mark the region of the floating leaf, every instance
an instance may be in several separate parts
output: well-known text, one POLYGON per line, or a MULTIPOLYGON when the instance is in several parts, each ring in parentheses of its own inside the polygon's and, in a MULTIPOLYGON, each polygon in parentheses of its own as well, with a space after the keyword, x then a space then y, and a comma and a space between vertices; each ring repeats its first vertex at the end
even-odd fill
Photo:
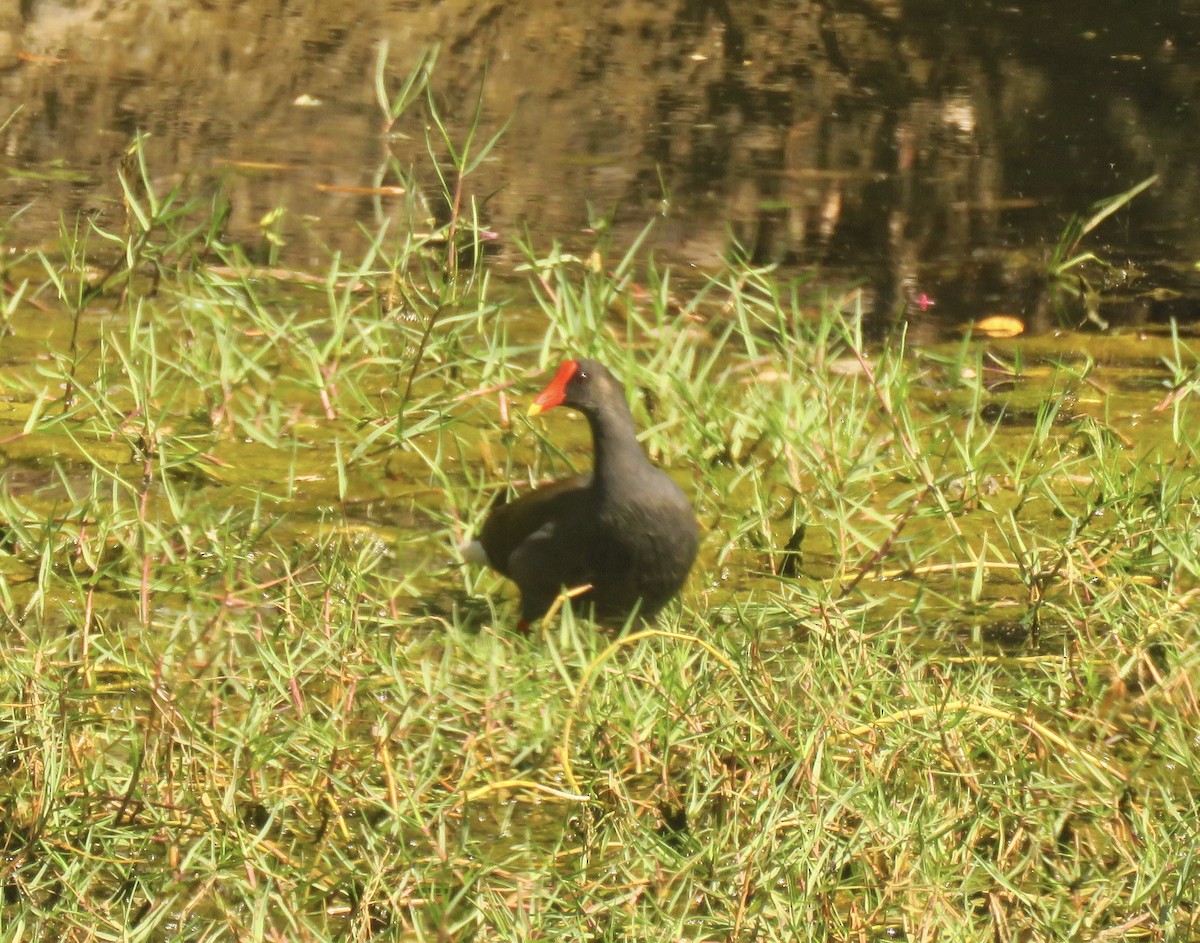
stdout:
POLYGON ((1024 333, 1025 325, 1020 319, 1007 315, 991 315, 978 320, 972 325, 971 330, 972 335, 978 337, 1001 338, 1011 338, 1024 333))

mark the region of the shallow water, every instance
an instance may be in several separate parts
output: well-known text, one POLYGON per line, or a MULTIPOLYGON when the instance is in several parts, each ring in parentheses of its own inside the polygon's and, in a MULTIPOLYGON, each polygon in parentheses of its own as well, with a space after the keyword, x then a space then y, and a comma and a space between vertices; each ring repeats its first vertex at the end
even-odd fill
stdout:
POLYGON ((1159 182, 1084 243, 1117 267, 1091 276, 1104 295, 1091 305, 1092 325, 1196 318, 1200 179, 1195 88, 1200 76, 1200 6, 1161 1, 1127 5, 960 2, 865 3, 846 9, 781 2, 719 6, 625 2, 586 11, 555 4, 240 2, 126 1, 118 4, 31 2, 0 8, 0 89, 7 104, 0 206, 10 245, 52 247, 59 221, 82 213, 111 223, 119 205, 117 169, 136 130, 149 132, 149 168, 163 184, 191 176, 193 189, 221 188, 229 200, 228 235, 262 259, 322 272, 332 251, 358 252, 366 230, 397 213, 398 200, 373 188, 395 184, 392 166, 417 167, 428 185, 427 142, 443 157, 445 149, 420 106, 388 133, 375 93, 375 61, 388 44, 387 83, 393 90, 427 50, 441 45, 433 83, 438 107, 459 142, 482 93, 481 136, 505 132, 468 187, 498 262, 517 260, 517 240, 528 226, 535 244, 591 245, 596 226, 609 226, 619 248, 655 217, 657 252, 685 267, 712 268, 740 242, 754 258, 816 271, 829 284, 865 284, 867 306, 880 326, 904 315, 918 340, 932 340, 951 325, 998 313, 1014 315, 1034 332, 1087 321, 1087 304, 1046 287, 1045 258, 1069 217, 1155 173, 1159 182))

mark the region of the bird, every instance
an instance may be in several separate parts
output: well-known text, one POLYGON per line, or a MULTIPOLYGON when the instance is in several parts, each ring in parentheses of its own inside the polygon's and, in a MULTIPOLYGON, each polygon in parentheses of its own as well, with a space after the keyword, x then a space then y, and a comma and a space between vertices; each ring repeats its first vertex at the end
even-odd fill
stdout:
POLYGON ((535 399, 528 412, 533 417, 562 404, 583 414, 590 426, 593 448, 593 471, 548 484, 518 498, 494 505, 476 538, 459 547, 465 561, 488 565, 516 583, 520 591, 520 631, 544 617, 564 591, 570 592, 576 605, 590 606, 597 622, 624 624, 633 613, 648 621, 680 591, 693 565, 700 542, 700 530, 693 507, 681 488, 664 471, 650 463, 637 438, 635 425, 621 384, 605 366, 593 359, 564 359, 551 381, 535 399))

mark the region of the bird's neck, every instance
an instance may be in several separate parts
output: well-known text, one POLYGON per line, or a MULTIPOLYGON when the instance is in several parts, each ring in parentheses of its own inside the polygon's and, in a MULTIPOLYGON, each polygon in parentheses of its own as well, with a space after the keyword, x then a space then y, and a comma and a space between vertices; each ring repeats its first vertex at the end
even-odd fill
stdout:
POLYGON ((620 407, 606 406, 587 416, 592 433, 594 458, 593 486, 603 493, 613 493, 619 482, 628 480, 628 476, 649 464, 637 437, 632 417, 623 402, 620 407))

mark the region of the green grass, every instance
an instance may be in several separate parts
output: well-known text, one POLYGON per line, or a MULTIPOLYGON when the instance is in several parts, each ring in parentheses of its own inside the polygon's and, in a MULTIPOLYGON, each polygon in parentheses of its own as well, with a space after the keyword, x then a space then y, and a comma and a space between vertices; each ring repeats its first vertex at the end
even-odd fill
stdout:
MULTIPOLYGON (((10 262, 0 395, 0 605, 3 670, 0 674, 0 941, 53 940, 1177 940, 1200 939, 1197 578, 1196 355, 1179 335, 1046 338, 910 350, 902 333, 868 345, 856 310, 822 298, 818 287, 739 264, 695 282, 599 242, 599 265, 530 243, 523 277, 492 278, 468 184, 487 148, 455 147, 434 120, 439 175, 392 168, 411 196, 399 224, 381 228, 360 260, 332 259, 322 279, 269 277, 218 238, 221 202, 155 194, 133 148, 122 232, 67 228, 61 250, 10 262), (647 449, 693 493, 707 536, 689 587, 651 633, 613 635, 566 611, 527 637, 514 632, 514 593, 499 577, 459 565, 452 547, 478 524, 493 496, 588 462, 585 424, 560 410, 533 424, 523 409, 561 355, 598 356, 624 379, 647 449), (426 227, 422 208, 441 199, 451 221, 426 227)), ((406 108, 422 102, 423 78, 396 94, 406 108)))

